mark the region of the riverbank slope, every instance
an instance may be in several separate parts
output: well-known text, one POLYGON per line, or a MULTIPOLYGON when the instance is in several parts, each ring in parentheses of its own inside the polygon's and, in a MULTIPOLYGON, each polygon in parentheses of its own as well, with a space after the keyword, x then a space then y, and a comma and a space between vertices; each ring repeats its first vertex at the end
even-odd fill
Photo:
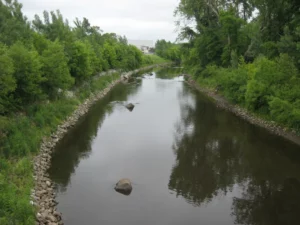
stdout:
POLYGON ((299 145, 300 145, 300 137, 296 131, 289 129, 278 124, 273 121, 266 120, 265 118, 261 118, 259 115, 255 114, 240 106, 236 104, 233 104, 229 101, 221 94, 216 90, 206 87, 202 86, 195 81, 190 75, 185 75, 186 80, 189 85, 213 99, 217 105, 219 107, 229 111, 253 124, 260 126, 279 136, 281 136, 299 145))

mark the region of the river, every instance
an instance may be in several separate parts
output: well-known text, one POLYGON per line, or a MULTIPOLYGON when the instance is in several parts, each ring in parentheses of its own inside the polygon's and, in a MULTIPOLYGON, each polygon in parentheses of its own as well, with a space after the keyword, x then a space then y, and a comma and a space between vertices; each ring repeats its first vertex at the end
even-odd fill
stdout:
POLYGON ((259 127, 255 126, 224 110, 219 108, 209 99, 184 83, 182 77, 173 77, 174 71, 163 69, 152 76, 148 76, 131 84, 119 84, 106 96, 91 108, 90 112, 80 120, 76 126, 67 134, 57 146, 52 159, 52 163, 49 173, 57 191, 58 211, 62 212, 65 225, 115 225, 119 224, 128 225, 216 225, 251 224, 270 225, 299 224, 300 200, 300 147, 259 127), (128 196, 115 192, 114 185, 120 178, 131 178, 133 185, 133 192, 128 196), (131 112, 123 106, 128 102, 135 103, 135 108, 131 112))

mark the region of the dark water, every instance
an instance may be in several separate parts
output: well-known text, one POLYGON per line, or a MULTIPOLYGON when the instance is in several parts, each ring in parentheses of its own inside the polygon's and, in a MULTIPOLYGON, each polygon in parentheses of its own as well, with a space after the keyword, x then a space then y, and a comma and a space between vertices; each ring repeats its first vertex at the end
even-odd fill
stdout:
POLYGON ((158 73, 157 78, 148 77, 135 84, 117 86, 91 110, 63 140, 58 146, 53 158, 50 174, 57 187, 59 204, 57 209, 63 213, 65 225, 116 225, 120 224, 131 225, 159 225, 170 224, 175 225, 188 224, 207 225, 251 224, 268 225, 300 224, 300 147, 269 133, 263 129, 252 125, 229 113, 219 109, 205 97, 185 85, 179 78, 166 80, 158 77, 169 78, 167 70, 158 73), (133 190, 130 196, 125 196, 115 192, 113 186, 121 178, 130 178, 133 182, 133 190), (137 103, 134 109, 131 113, 122 105, 127 102, 137 103))

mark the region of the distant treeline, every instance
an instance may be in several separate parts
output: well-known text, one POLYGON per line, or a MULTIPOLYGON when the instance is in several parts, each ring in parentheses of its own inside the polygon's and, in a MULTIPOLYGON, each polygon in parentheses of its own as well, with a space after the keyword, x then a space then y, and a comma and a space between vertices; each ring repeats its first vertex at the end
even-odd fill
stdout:
POLYGON ((156 54, 161 57, 172 61, 175 63, 179 64, 181 61, 181 55, 180 48, 180 44, 171 43, 170 41, 167 41, 163 39, 161 40, 157 40, 157 41, 155 45, 155 54, 156 54))

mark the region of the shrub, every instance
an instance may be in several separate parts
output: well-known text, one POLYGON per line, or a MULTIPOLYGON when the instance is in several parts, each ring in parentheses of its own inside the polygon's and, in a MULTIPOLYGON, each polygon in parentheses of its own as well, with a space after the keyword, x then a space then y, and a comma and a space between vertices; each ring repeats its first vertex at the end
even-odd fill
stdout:
POLYGON ((0 160, 0 166, 1 170, 0 177, 0 221, 1 225, 19 224, 30 225, 34 223, 34 208, 30 204, 30 191, 33 184, 33 180, 31 172, 32 168, 31 160, 28 158, 21 158, 20 160, 13 162, 2 162, 5 160, 0 160), (5 164, 5 167, 2 165, 5 164))
POLYGON ((277 97, 273 97, 271 101, 269 102, 270 108, 270 112, 272 119, 280 123, 284 123, 288 124, 291 117, 291 112, 292 114, 293 109, 292 105, 288 102, 281 99, 277 97))
POLYGON ((74 83, 74 78, 70 74, 67 62, 67 58, 65 57, 64 50, 63 46, 58 43, 60 42, 50 42, 49 40, 47 49, 43 51, 42 56, 43 68, 43 72, 45 79, 43 83, 44 91, 52 98, 58 96, 58 89, 66 90, 71 87, 74 83))
POLYGON ((88 78, 92 75, 92 68, 90 58, 90 54, 85 43, 81 41, 75 41, 73 45, 72 44, 71 54, 69 62, 69 66, 71 75, 75 78, 77 84, 88 78))
POLYGON ((13 74, 15 79, 17 83, 17 86, 14 92, 15 99, 22 105, 33 102, 42 98, 42 94, 41 83, 45 80, 42 76, 42 70, 41 72, 42 64, 40 58, 38 54, 35 50, 31 50, 27 49, 24 45, 18 42, 11 47, 9 51, 9 56, 12 58, 15 70, 13 74))
POLYGON ((104 53, 104 57, 107 61, 110 69, 117 68, 118 64, 117 58, 116 51, 113 45, 112 45, 107 42, 106 42, 103 47, 104 48, 103 55, 104 53))
POLYGON ((12 59, 9 57, 8 52, 8 48, 0 43, 0 114, 2 114, 7 113, 10 109, 10 103, 12 96, 11 96, 14 91, 15 91, 16 87, 16 80, 13 76, 14 71, 14 67, 12 59))
POLYGON ((245 102, 245 95, 247 88, 247 83, 248 79, 247 72, 242 68, 234 70, 228 69, 223 69, 223 76, 227 76, 221 80, 224 91, 225 96, 231 101, 235 103, 239 103, 244 104, 245 102))
POLYGON ((274 120, 282 124, 284 124, 299 131, 300 129, 300 108, 298 108, 293 105, 287 101, 281 99, 277 97, 275 97, 269 102, 270 108, 270 112, 273 120, 274 120))
POLYGON ((269 98, 268 90, 266 85, 256 80, 250 80, 247 85, 247 89, 245 94, 245 98, 246 106, 247 108, 253 111, 258 111, 265 112, 265 114, 268 110, 268 96, 269 98))

